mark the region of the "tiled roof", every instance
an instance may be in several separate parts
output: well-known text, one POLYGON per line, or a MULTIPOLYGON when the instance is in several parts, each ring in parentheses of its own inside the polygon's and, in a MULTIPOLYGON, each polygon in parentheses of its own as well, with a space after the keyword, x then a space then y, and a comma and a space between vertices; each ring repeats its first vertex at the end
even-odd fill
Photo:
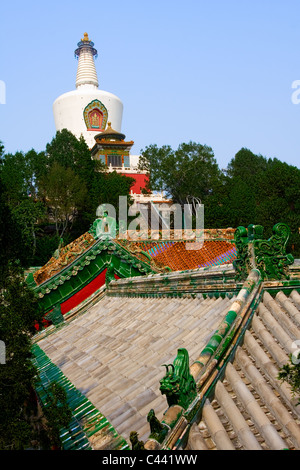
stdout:
MULTIPOLYGON (((110 440, 126 447, 120 436, 124 436, 128 444, 130 432, 135 429, 144 443, 149 434, 148 411, 153 408, 159 420, 163 418, 167 405, 159 390, 159 382, 162 377, 161 364, 167 363, 175 357, 176 350, 180 347, 186 347, 190 356, 190 364, 195 360, 199 361, 199 354, 228 311, 237 303, 236 298, 167 298, 124 298, 106 296, 84 314, 37 343, 49 359, 60 368, 72 390, 79 390, 80 405, 84 396, 87 404, 97 416, 96 428, 92 427, 93 437, 81 427, 75 428, 79 438, 87 437, 88 441, 81 441, 95 450, 104 443, 106 434, 97 434, 103 422, 109 431, 110 440)), ((279 368, 286 364, 293 349, 295 338, 299 338, 300 314, 300 296, 295 289, 288 297, 280 290, 274 298, 266 291, 245 333, 244 343, 237 346, 234 360, 225 361, 225 375, 221 374, 215 388, 215 394, 205 399, 201 420, 194 424, 190 432, 187 448, 194 450, 205 449, 300 449, 299 406, 289 386, 278 380, 279 368)), ((65 430, 68 445, 70 432, 65 430)), ((77 401, 73 416, 76 416, 78 406, 77 401)))
POLYGON ((229 309, 234 299, 227 298, 190 298, 138 298, 125 298, 105 296, 85 313, 50 335, 40 340, 37 344, 53 363, 57 365, 70 382, 103 414, 119 435, 123 435, 129 444, 130 431, 138 431, 140 438, 147 439, 149 433, 148 412, 154 407, 160 420, 167 407, 166 398, 160 393, 159 382, 165 373, 162 365, 175 356, 178 347, 188 347, 191 360, 196 358, 229 309))
MULTIPOLYGON (((236 258, 236 251, 235 247, 232 243, 234 229, 228 229, 220 230, 215 229, 211 230, 206 230, 204 235, 205 239, 201 249, 186 249, 186 240, 156 241, 133 241, 129 239, 121 240, 116 239, 113 241, 130 250, 131 254, 154 267, 161 268, 168 266, 172 271, 185 270, 230 263, 236 258), (149 255, 148 260, 141 252, 141 250, 149 255), (155 263, 150 263, 151 258, 155 263)), ((35 271, 33 275, 34 282, 39 285, 50 279, 68 266, 86 252, 91 246, 95 244, 96 240, 90 232, 87 232, 66 246, 59 249, 44 266, 35 271)))
POLYGON ((294 354, 296 350, 294 340, 300 337, 300 295, 295 289, 288 297, 280 290, 274 299, 269 293, 265 292, 249 328, 245 333, 244 344, 238 347, 233 362, 229 362, 225 370, 224 378, 217 383, 214 396, 207 399, 203 408, 202 418, 199 424, 194 426, 190 434, 189 449, 200 449, 218 450, 233 449, 241 450, 284 449, 300 449, 300 404, 287 383, 279 380, 278 375, 280 368, 289 362, 289 355, 294 354))
POLYGON ((60 429, 60 439, 64 450, 85 450, 100 449, 104 446, 105 449, 122 450, 129 449, 128 445, 124 439, 119 435, 107 420, 77 388, 64 376, 62 372, 46 355, 37 344, 32 345, 33 361, 39 370, 39 378, 35 386, 35 389, 43 406, 46 407, 49 405, 48 387, 54 382, 62 387, 66 391, 67 403, 72 413, 72 417, 68 427, 60 429))
POLYGON ((137 253, 139 249, 149 254, 158 267, 169 266, 172 271, 187 270, 203 267, 214 266, 222 264, 231 264, 236 257, 236 248, 232 243, 222 240, 205 240, 200 249, 188 249, 187 243, 192 248, 194 244, 181 240, 180 241, 134 242, 128 242, 126 246, 131 251, 137 253))

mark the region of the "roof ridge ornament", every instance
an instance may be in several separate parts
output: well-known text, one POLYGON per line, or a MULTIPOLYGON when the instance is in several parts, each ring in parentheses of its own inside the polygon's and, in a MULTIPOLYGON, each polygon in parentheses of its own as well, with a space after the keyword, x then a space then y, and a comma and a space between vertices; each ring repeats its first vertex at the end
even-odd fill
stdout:
POLYGON ((289 279, 289 271, 288 266, 294 263, 294 257, 290 254, 286 254, 286 247, 290 234, 290 229, 287 224, 281 223, 276 223, 272 230, 272 236, 267 240, 263 239, 263 226, 259 225, 250 224, 247 229, 239 225, 235 233, 235 243, 237 251, 237 258, 233 263, 236 273, 237 280, 244 280, 252 269, 255 268, 259 270, 263 279, 274 280, 289 279))

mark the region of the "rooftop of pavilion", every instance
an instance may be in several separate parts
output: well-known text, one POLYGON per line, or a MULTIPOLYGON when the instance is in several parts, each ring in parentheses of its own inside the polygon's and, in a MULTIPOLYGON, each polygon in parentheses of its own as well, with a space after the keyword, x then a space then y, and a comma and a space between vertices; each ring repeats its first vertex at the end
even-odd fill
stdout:
MULTIPOLYGON (((285 321, 289 314, 286 300, 281 296, 287 296, 294 309, 300 309, 297 297, 300 287, 299 264, 297 260, 289 267, 289 278, 256 280, 255 295, 249 304, 243 300, 236 302, 243 294, 243 282, 237 280, 235 268, 230 263, 203 268, 169 272, 152 272, 126 279, 112 280, 93 302, 84 303, 73 311, 62 324, 52 326, 36 335, 36 347, 41 349, 48 357, 49 363, 59 368, 61 373, 88 402, 89 407, 97 411, 106 424, 96 426, 86 433, 86 444, 92 448, 130 448, 130 432, 134 430, 151 447, 154 441, 146 437, 150 435, 147 413, 153 408, 159 421, 170 423, 170 407, 158 388, 163 375, 162 364, 171 362, 175 359, 178 348, 186 348, 189 354, 190 368, 200 388, 193 410, 185 410, 179 420, 179 427, 186 430, 180 445, 188 445, 191 449, 200 446, 215 448, 230 445, 236 448, 246 448, 255 439, 250 437, 248 444, 238 432, 233 421, 237 411, 225 424, 224 417, 225 411, 211 392, 207 395, 207 388, 217 390, 213 381, 215 356, 211 356, 200 372, 195 370, 202 353, 223 324, 227 314, 243 303, 243 312, 241 316, 247 320, 235 344, 234 352, 243 357, 242 347, 248 358, 254 358, 251 352, 244 347, 245 331, 251 330, 254 319, 261 314, 267 293, 275 297, 285 321), (217 442, 213 429, 223 420, 222 436, 229 429, 225 444, 217 442), (197 423, 192 420, 186 425, 192 413, 198 417, 197 423), (209 421, 208 415, 213 415, 213 421, 209 421)), ((260 427, 266 418, 259 414, 258 420, 250 430, 262 448, 299 448, 298 436, 284 431, 272 441, 268 436, 260 434, 260 427)), ((284 336, 277 336, 278 326, 270 327, 265 323, 265 327, 287 355, 295 336, 283 340, 284 336)), ((299 426, 299 417, 291 396, 286 402, 286 391, 283 385, 284 407, 291 417, 291 427, 299 426)), ((267 402, 265 412, 267 416, 272 415, 270 435, 275 435, 281 425, 272 414, 267 402)), ((175 430, 171 429, 168 438, 158 447, 173 448, 177 438, 175 430)), ((266 355, 272 355, 270 342, 264 345, 266 355)), ((281 387, 273 376, 275 395, 281 387)), ((291 320, 299 330, 295 311, 291 320)), ((70 443, 70 432, 65 431, 66 442, 70 443)), ((273 373, 279 366, 273 358, 273 373)), ((224 371, 233 358, 222 366, 224 371)), ((254 389, 250 382, 246 381, 249 389, 254 389)), ((255 395, 254 399, 260 403, 261 398, 255 395)), ((242 400, 238 409, 244 409, 242 400)), ((247 411, 243 419, 247 423, 247 411)), ((247 426, 246 434, 250 436, 247 426)))

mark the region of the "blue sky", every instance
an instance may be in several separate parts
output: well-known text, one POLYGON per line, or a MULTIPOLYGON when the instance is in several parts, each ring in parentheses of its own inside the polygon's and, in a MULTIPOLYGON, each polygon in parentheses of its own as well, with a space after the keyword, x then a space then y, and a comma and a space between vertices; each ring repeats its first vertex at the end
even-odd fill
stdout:
POLYGON ((122 130, 128 139, 135 142, 132 152, 137 154, 149 144, 170 145, 175 149, 182 142, 194 141, 211 146, 220 167, 224 169, 240 148, 247 147, 255 153, 280 160, 299 167, 300 133, 300 104, 292 102, 293 82, 300 79, 300 62, 299 58, 300 30, 299 26, 300 0, 184 0, 123 0, 88 2, 73 0, 54 0, 50 2, 12 0, 1 4, 0 27, 0 83, 6 86, 5 104, 0 92, 0 137, 7 152, 24 151, 31 149, 44 150, 55 134, 52 104, 59 95, 75 88, 77 64, 74 53, 77 44, 86 30, 98 51, 96 65, 100 89, 116 94, 124 104, 122 130))

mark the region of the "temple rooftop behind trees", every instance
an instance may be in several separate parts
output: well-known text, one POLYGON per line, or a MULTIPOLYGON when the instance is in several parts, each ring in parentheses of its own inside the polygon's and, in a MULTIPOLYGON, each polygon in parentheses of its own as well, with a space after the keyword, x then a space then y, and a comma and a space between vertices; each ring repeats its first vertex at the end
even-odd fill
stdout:
POLYGON ((264 240, 261 226, 205 232, 205 241, 199 250, 186 250, 185 240, 156 240, 100 239, 96 220, 89 232, 67 247, 62 247, 45 266, 30 273, 27 280, 39 297, 45 313, 45 328, 37 332, 33 339, 34 359, 41 373, 36 392, 43 406, 47 405, 47 389, 53 380, 61 383, 66 390, 73 417, 69 427, 61 430, 63 449, 293 449, 300 449, 299 405, 288 384, 277 379, 280 368, 288 363, 290 354, 295 354, 300 334, 300 262, 286 251, 289 229, 285 224, 277 224, 268 240, 264 240))

